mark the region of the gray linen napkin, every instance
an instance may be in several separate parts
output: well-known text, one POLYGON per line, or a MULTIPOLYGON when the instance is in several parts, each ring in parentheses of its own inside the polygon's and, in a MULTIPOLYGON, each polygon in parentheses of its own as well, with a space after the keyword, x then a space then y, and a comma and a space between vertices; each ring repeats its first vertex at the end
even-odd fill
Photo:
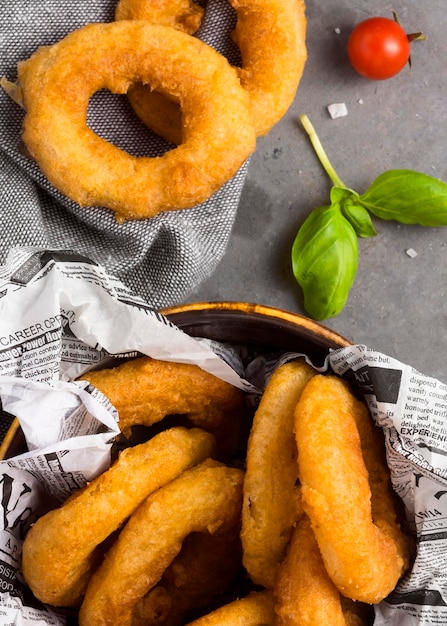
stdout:
MULTIPOLYGON (((98 262, 157 308, 178 303, 197 285, 210 276, 225 252, 233 224, 248 165, 244 164, 231 181, 206 202, 190 210, 167 212, 151 219, 117 224, 112 212, 100 208, 82 209, 55 190, 40 172, 36 164, 20 151, 21 125, 24 113, 0 88, 0 263, 4 262, 10 247, 30 245, 52 249, 74 249, 98 262)), ((91 22, 113 22, 116 0, 3 0, 0 4, 0 75, 15 81, 17 62, 30 56, 39 46, 55 43, 73 30, 91 22)), ((147 131, 131 110, 125 96, 119 97, 100 91, 94 97, 89 108, 89 124, 94 130, 114 143, 136 155, 144 154, 154 156, 163 152, 167 145, 161 139, 147 131)), ((226 0, 209 0, 203 24, 197 36, 227 56, 235 66, 239 61, 239 54, 228 34, 234 26, 235 14, 226 0)))

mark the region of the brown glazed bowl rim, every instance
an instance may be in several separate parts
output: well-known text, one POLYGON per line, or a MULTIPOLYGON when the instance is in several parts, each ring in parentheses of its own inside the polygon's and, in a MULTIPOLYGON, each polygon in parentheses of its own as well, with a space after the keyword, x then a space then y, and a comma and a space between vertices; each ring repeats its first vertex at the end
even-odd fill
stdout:
MULTIPOLYGON (((191 335, 239 345, 252 344, 273 351, 301 352, 309 356, 317 365, 321 365, 330 350, 352 345, 351 341, 320 323, 302 315, 270 306, 236 301, 218 301, 214 302, 197 302, 164 308, 161 312, 180 328, 191 335)), ((0 447, 0 461, 25 451, 23 434, 18 420, 14 419, 0 447)))

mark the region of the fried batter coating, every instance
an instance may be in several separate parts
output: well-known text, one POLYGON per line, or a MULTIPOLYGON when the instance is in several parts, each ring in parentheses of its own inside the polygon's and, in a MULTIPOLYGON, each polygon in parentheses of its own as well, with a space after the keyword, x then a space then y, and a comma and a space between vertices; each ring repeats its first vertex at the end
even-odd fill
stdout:
MULTIPOLYGON (((232 36, 241 53, 242 64, 241 68, 236 68, 242 87, 248 92, 256 136, 266 135, 286 113, 294 100, 304 69, 307 58, 305 6, 303 0, 229 0, 237 15, 237 21, 232 36)), ((154 92, 142 84, 136 84, 128 92, 129 101, 137 114, 147 126, 169 141, 178 145, 182 142, 183 126, 181 111, 174 98, 165 98, 162 94, 154 92)))
POLYGON ((97 566, 101 556, 100 544, 119 528, 150 493, 175 478, 185 470, 209 457, 213 452, 215 444, 213 436, 200 429, 173 428, 159 434, 148 442, 123 450, 111 468, 70 497, 60 508, 51 511, 39 519, 30 529, 23 544, 22 557, 22 568, 25 579, 36 597, 43 602, 56 606, 75 606, 79 604, 93 570, 97 566))
POLYGON ((111 625, 130 626, 135 605, 142 600, 149 590, 156 585, 169 565, 181 550, 183 540, 192 532, 221 532, 239 522, 242 496, 242 472, 210 460, 184 473, 152 494, 147 499, 132 515, 116 541, 106 555, 104 561, 91 578, 79 615, 79 626, 111 625))
POLYGON ((364 622, 355 614, 350 611, 344 612, 340 594, 327 573, 308 517, 304 514, 298 522, 291 539, 286 558, 281 565, 275 585, 275 612, 277 616, 274 626, 312 626, 326 624, 333 626, 347 626, 355 624, 354 617, 360 626, 364 622))
POLYGON ((298 449, 299 475, 302 487, 303 506, 310 519, 328 574, 341 593, 349 598, 371 604, 378 603, 392 591, 409 564, 410 543, 400 527, 383 451, 383 440, 378 440, 381 434, 372 423, 365 405, 355 398, 344 381, 334 376, 317 375, 308 383, 297 405, 295 413, 295 430, 298 449))
POLYGON ((79 380, 87 380, 102 392, 116 408, 119 414, 119 427, 125 435, 129 436, 134 425, 142 425, 149 426, 162 420, 165 416, 173 414, 186 416, 196 426, 213 433, 216 437, 219 452, 225 453, 232 448, 238 435, 238 424, 245 407, 244 392, 192 364, 171 363, 146 357, 141 357, 122 364, 114 368, 93 371, 82 376, 79 380))
POLYGON ((242 66, 239 72, 241 83, 249 95, 254 123, 257 136, 266 135, 288 110, 294 99, 303 73, 307 55, 305 43, 306 29, 305 6, 303 0, 229 0, 238 15, 233 37, 241 52, 242 66))
POLYGON ((174 145, 180 145, 183 140, 183 126, 182 113, 177 99, 171 96, 169 97, 159 92, 149 89, 146 84, 136 83, 130 87, 127 93, 128 98, 133 110, 144 124, 163 138, 174 145))
POLYGON ((204 10, 199 4, 190 0, 120 0, 115 11, 115 20, 148 20, 155 24, 160 24, 172 27, 187 33, 191 34, 197 31, 202 21, 204 10))
POLYGON ((277 571, 282 560, 296 520, 296 484, 298 471, 297 462, 297 449, 293 431, 294 409, 306 384, 316 372, 301 359, 284 364, 275 371, 268 383, 255 414, 247 449, 241 536, 244 554, 243 561, 251 580, 268 588, 273 588, 277 571))
POLYGON ((243 598, 234 601, 217 609, 214 611, 188 624, 187 626, 272 626, 275 618, 273 604, 273 595, 271 591, 265 590, 264 591, 254 592, 243 598))
POLYGON ((186 538, 178 555, 167 569, 158 585, 151 590, 140 603, 136 605, 133 613, 132 626, 154 626, 161 623, 165 626, 183 626, 187 611, 203 608, 217 599, 219 595, 225 592, 241 565, 240 524, 238 523, 223 532, 217 532, 211 535, 207 533, 193 533, 186 538))
POLYGON ((118 220, 149 218, 162 211, 190 208, 206 200, 236 173, 256 147, 256 138, 253 126, 248 95, 241 86, 236 72, 223 56, 198 39, 168 26, 155 25, 145 20, 124 20, 111 23, 89 24, 71 33, 53 46, 40 48, 29 59, 18 64, 18 79, 26 112, 22 138, 29 152, 53 186, 83 207, 100 206, 113 210, 118 220), (85 123, 90 98, 101 88, 117 94, 125 94, 131 85, 138 82, 148 84, 154 89, 179 100, 184 120, 183 144, 158 157, 134 157, 94 133, 85 123))

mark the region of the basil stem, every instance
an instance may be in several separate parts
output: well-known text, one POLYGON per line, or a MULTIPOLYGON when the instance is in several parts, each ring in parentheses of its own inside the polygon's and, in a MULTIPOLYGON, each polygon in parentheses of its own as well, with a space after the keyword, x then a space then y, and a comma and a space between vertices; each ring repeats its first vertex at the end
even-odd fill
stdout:
POLYGON ((342 310, 345 305, 356 274, 358 262, 358 245, 356 233, 351 225, 343 215, 339 205, 335 204, 330 206, 324 206, 312 211, 299 230, 292 248, 292 265, 294 276, 302 289, 304 297, 304 307, 313 318, 320 320, 335 316, 342 310))
POLYGON ((301 114, 300 120, 309 137, 310 140, 321 163, 332 182, 335 187, 339 187, 347 190, 347 188, 334 169, 328 158, 324 149, 314 128, 306 114, 301 114))

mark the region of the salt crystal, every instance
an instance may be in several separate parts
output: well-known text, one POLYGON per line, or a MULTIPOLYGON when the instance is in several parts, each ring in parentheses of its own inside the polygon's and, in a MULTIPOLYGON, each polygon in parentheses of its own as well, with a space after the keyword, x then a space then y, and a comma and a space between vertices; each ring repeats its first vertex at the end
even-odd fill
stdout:
POLYGON ((414 249, 410 248, 406 250, 406 254, 411 258, 415 258, 417 255, 417 253, 414 249))
POLYGON ((333 103, 335 104, 328 105, 327 109, 332 119, 334 119, 342 117, 347 115, 348 113, 345 103, 333 103))

